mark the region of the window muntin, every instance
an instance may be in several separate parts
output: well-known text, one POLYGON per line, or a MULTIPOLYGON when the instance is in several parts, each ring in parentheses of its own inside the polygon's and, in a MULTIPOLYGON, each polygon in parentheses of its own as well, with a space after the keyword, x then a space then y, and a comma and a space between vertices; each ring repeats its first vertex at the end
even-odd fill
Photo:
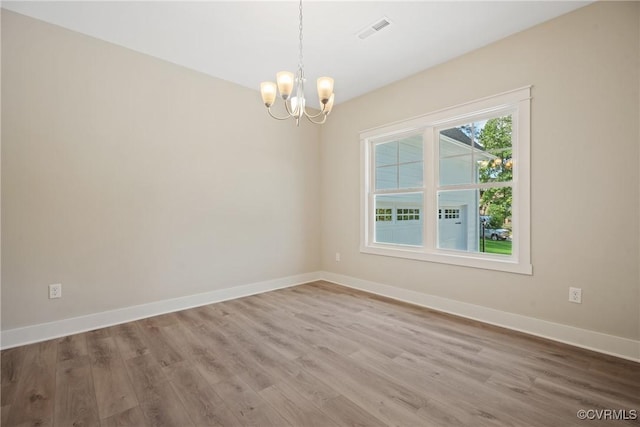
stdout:
POLYGON ((362 203, 363 225, 361 252, 530 274, 529 143, 530 88, 524 88, 362 133, 364 183, 362 203), (385 196, 399 197, 403 194, 420 194, 422 206, 395 206, 391 222, 375 221, 374 209, 386 202, 385 196), (421 236, 408 243, 406 234, 402 239, 390 238, 381 231, 379 225, 395 225, 417 223, 421 226, 413 231, 421 236), (402 209, 420 209, 413 220, 408 219, 410 214, 402 209), (414 149, 411 155, 401 156, 401 147, 414 149), (385 176, 384 166, 394 171, 385 176), (400 169, 404 165, 411 165, 411 169, 400 169), (484 236, 494 236, 491 242, 484 236), (464 230, 453 233, 456 228, 464 230))

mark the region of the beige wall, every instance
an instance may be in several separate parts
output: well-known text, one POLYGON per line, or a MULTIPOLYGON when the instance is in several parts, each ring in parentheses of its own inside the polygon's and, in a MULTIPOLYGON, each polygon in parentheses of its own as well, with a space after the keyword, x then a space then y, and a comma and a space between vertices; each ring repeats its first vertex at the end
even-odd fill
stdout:
POLYGON ((319 130, 316 126, 276 122, 268 117, 257 92, 10 12, 2 13, 2 314, 2 329, 12 328, 314 271, 319 268, 319 130), (63 299, 47 300, 47 284, 63 283, 63 299))
POLYGON ((322 166, 322 270, 531 317, 637 340, 640 336, 639 207, 639 19, 640 4, 633 2, 599 2, 338 106, 321 134, 322 166), (534 274, 529 276, 363 254, 359 253, 359 131, 532 84, 532 259, 534 274), (583 288, 583 305, 567 302, 569 285, 583 288), (335 252, 341 252, 341 262, 335 262, 335 252))
POLYGON ((336 107, 329 123, 320 128, 305 125, 300 129, 267 118, 256 92, 6 11, 2 12, 2 330, 323 269, 327 271, 636 340, 640 337, 640 177, 638 172, 640 121, 640 4, 602 1, 336 107), (528 276, 359 254, 359 131, 532 83, 532 276, 528 276), (63 299, 48 301, 46 284, 63 282, 63 299), (583 287, 583 305, 567 303, 569 285, 583 287), (341 251, 342 261, 336 264, 334 254, 341 251))

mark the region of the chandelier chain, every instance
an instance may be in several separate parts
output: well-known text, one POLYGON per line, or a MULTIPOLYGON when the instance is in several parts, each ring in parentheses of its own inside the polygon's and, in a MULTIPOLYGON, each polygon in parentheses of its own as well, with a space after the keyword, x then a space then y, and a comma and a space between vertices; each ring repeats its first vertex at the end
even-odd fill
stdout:
POLYGON ((299 7, 299 62, 298 66, 301 71, 303 68, 303 15, 302 0, 300 0, 299 7))

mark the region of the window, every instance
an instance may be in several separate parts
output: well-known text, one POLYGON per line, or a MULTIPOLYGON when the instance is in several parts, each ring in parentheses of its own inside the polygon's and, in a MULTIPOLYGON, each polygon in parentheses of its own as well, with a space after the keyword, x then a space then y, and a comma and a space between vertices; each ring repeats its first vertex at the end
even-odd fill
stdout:
POLYGON ((391 221, 393 220, 392 213, 392 209, 389 209, 380 208, 376 209, 376 221, 391 221))
MULTIPOLYGON (((444 219, 456 219, 460 218, 460 209, 444 209, 444 219)), ((439 219, 442 219, 442 209, 439 209, 439 219)))
POLYGON ((529 217, 529 140, 530 88, 524 88, 447 109, 403 122, 361 133, 363 183, 361 252, 521 273, 531 275, 529 217))
POLYGON ((400 221, 418 221, 420 218, 420 209, 416 208, 410 209, 403 208, 405 209, 397 209, 397 220, 400 221))

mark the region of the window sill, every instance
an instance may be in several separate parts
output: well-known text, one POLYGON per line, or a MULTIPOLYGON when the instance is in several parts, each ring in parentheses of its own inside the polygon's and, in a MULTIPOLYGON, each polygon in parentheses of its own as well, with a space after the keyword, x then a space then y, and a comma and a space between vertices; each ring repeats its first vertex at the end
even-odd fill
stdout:
POLYGON ((530 263, 519 262, 512 259, 502 259, 502 257, 487 255, 481 257, 470 254, 462 254, 454 252, 445 251, 433 252, 425 252, 423 248, 416 248, 409 246, 404 247, 381 245, 370 245, 368 246, 361 246, 360 251, 361 253, 423 261, 440 263, 452 265, 513 273, 527 275, 533 275, 533 269, 530 263))

